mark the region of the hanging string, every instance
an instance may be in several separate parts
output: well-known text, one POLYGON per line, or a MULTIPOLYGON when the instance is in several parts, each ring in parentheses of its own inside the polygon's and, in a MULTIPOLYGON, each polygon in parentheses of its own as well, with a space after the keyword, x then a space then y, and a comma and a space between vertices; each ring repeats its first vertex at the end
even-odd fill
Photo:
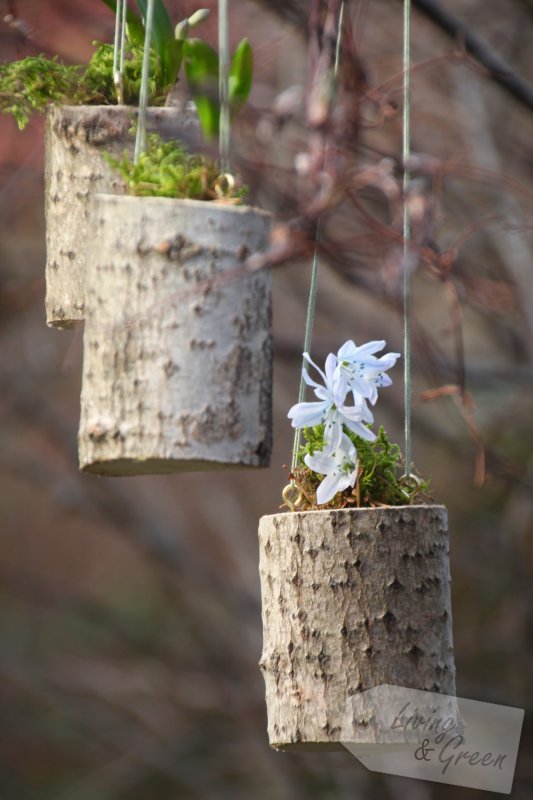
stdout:
POLYGON ((230 172, 230 120, 229 97, 229 41, 228 0, 218 0, 218 35, 219 57, 219 98, 220 106, 219 129, 219 150, 221 170, 222 175, 230 172))
POLYGON ((409 254, 410 224, 407 197, 410 177, 406 166, 410 151, 410 72, 411 68, 410 59, 410 39, 411 0, 404 0, 403 37, 403 135, 402 140, 403 178, 403 303, 404 329, 404 419, 406 480, 410 480, 411 474, 411 342, 410 319, 410 293, 409 254))
POLYGON ((148 97, 151 41, 154 6, 154 0, 148 0, 145 23, 145 34, 143 60, 138 115, 137 129, 134 156, 134 162, 137 162, 142 152, 146 151, 146 117, 148 101, 148 97))
POLYGON ((125 56, 126 28, 127 10, 127 0, 117 0, 116 9, 115 27, 113 57, 113 78, 117 93, 117 98, 120 105, 124 104, 123 80, 125 56))
MULTIPOLYGON (((319 217, 316 228, 314 252, 311 271, 304 340, 304 353, 310 353, 315 315, 319 265, 319 246, 321 231, 321 220, 319 217)), ((345 2, 340 4, 334 67, 334 80, 338 77, 340 61, 345 2)), ((295 430, 292 454, 291 471, 295 469, 298 463, 298 456, 301 440, 301 428, 295 430)), ((305 397, 306 385, 302 374, 299 387, 298 402, 303 402, 305 397)), ((326 165, 328 153, 326 148, 324 159, 324 169, 326 165)), ((306 364, 305 359, 302 359, 302 371, 306 364)), ((284 493, 284 500, 288 500, 284 493)))

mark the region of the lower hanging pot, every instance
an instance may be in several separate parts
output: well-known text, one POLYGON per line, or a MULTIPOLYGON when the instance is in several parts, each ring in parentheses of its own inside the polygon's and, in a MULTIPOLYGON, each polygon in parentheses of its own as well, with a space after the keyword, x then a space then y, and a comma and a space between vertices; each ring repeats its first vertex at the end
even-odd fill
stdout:
POLYGON ((259 528, 260 564, 264 642, 260 665, 265 679, 269 738, 272 748, 342 750, 342 742, 372 742, 372 720, 365 719, 364 730, 347 716, 351 697, 383 684, 455 695, 455 669, 453 656, 447 516, 445 507, 434 505, 408 506, 284 513, 261 517, 259 528))
MULTIPOLYGON (((137 115, 137 108, 125 106, 51 106, 47 109, 45 143, 45 206, 47 255, 46 260, 46 310, 47 324, 59 328, 67 328, 84 319, 84 282, 87 240, 91 235, 88 226, 89 208, 91 195, 96 192, 123 193, 123 181, 103 157, 104 152, 120 157, 124 151, 133 152, 134 140, 131 130, 137 115)), ((198 138, 199 126, 195 109, 186 107, 148 108, 147 125, 149 130, 157 132, 165 139, 176 138, 192 144, 198 138)))
POLYGON ((271 393, 272 371, 271 324, 271 279, 268 270, 250 274, 243 266, 248 255, 266 248, 271 219, 269 214, 254 208, 166 198, 96 195, 93 202, 91 238, 87 251, 86 313, 79 449, 80 467, 83 471, 106 475, 127 475, 235 467, 267 467, 271 449, 271 393))

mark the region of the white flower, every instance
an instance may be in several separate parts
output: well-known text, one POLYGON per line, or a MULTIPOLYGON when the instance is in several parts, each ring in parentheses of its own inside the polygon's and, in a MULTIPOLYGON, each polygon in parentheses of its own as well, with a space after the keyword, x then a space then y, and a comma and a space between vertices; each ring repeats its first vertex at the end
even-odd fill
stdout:
POLYGON ((322 451, 313 453, 313 455, 307 454, 304 459, 306 465, 315 472, 326 476, 317 489, 317 503, 321 505, 327 503, 337 494, 350 486, 354 487, 357 477, 357 455, 355 446, 347 435, 343 433, 339 445, 331 456, 322 451))
POLYGON ((311 379, 306 370, 302 371, 305 382, 314 388, 314 392, 320 402, 299 402, 291 408, 288 414, 294 428, 312 427, 319 424, 324 424, 324 454, 331 454, 339 447, 343 433, 342 428, 343 424, 357 435, 369 441, 374 441, 377 436, 362 423, 373 423, 373 417, 363 397, 354 394, 354 406, 346 406, 345 401, 349 389, 345 372, 337 369, 338 364, 337 359, 332 353, 328 355, 325 366, 325 373, 312 361, 308 354, 304 352, 304 357, 320 374, 324 381, 324 387, 311 379))
POLYGON ((353 340, 349 340, 338 350, 338 371, 344 375, 349 387, 353 394, 354 398, 358 395, 368 400, 374 406, 378 396, 378 389, 392 384, 392 380, 385 372, 397 363, 400 353, 389 353, 380 357, 373 355, 378 351, 383 349, 386 343, 384 340, 372 341, 357 348, 353 340))

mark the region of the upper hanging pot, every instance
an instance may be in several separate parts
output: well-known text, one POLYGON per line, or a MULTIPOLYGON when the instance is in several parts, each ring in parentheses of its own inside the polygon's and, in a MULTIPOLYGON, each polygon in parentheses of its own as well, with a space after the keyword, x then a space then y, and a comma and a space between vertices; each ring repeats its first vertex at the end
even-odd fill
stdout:
MULTIPOLYGON (((88 225, 90 195, 97 192, 123 193, 123 183, 103 157, 104 152, 117 156, 126 151, 133 152, 132 126, 137 116, 137 109, 127 106, 52 106, 47 109, 45 147, 45 206, 47 255, 46 260, 46 312, 48 325, 63 328, 70 327, 84 318, 84 280, 87 244, 92 234, 88 225)), ((149 108, 147 116, 147 129, 160 133, 163 138, 177 138, 190 143, 196 140, 199 132, 197 115, 192 107, 149 108)))
POLYGON ((455 695, 455 672, 452 641, 449 558, 446 508, 435 505, 416 505, 382 508, 345 509, 284 513, 261 517, 259 529, 260 561, 264 641, 260 664, 265 680, 270 745, 277 749, 342 749, 342 743, 381 743, 369 717, 359 722, 350 718, 350 698, 382 684, 455 695))
POLYGON ((199 201, 152 197, 98 195, 94 198, 88 250, 86 281, 86 314, 79 450, 81 470, 106 475, 123 475, 207 469, 229 466, 266 466, 269 462, 271 446, 271 311, 270 274, 266 271, 250 274, 243 267, 248 254, 266 248, 271 215, 258 209, 199 201))

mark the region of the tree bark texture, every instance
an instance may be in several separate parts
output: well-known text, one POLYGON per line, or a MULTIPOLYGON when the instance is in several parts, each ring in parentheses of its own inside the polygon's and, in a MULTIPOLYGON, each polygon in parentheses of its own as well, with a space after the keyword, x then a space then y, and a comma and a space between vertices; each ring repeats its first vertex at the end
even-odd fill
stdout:
MULTIPOLYGON (((123 193, 123 181, 119 174, 108 165, 102 156, 106 152, 118 157, 126 150, 133 153, 134 139, 131 130, 138 111, 132 107, 118 106, 50 106, 47 111, 45 139, 45 205, 47 254, 46 265, 46 312, 48 325, 66 329, 84 317, 84 279, 87 238, 91 235, 88 229, 89 199, 94 192, 123 193)), ((159 132, 165 138, 176 138, 187 141, 194 141, 199 129, 196 112, 187 108, 151 108, 148 112, 148 129, 159 132)))
POLYGON ((250 207, 221 205, 208 202, 151 197, 95 195, 86 272, 86 313, 79 449, 81 470, 102 474, 123 475, 210 469, 233 466, 267 467, 271 450, 271 393, 272 371, 271 323, 271 278, 268 270, 250 274, 243 266, 248 255, 266 248, 271 219, 268 213, 250 207))
MULTIPOLYGON (((261 517, 259 528, 260 564, 264 642, 260 665, 265 679, 269 742, 275 749, 341 749, 341 730, 346 741, 346 705, 352 695, 385 684, 455 695, 455 670, 453 657, 447 520, 446 508, 435 505, 380 508, 285 513, 261 517)), ((354 725, 349 740, 368 742, 368 733, 361 734, 354 725)))

